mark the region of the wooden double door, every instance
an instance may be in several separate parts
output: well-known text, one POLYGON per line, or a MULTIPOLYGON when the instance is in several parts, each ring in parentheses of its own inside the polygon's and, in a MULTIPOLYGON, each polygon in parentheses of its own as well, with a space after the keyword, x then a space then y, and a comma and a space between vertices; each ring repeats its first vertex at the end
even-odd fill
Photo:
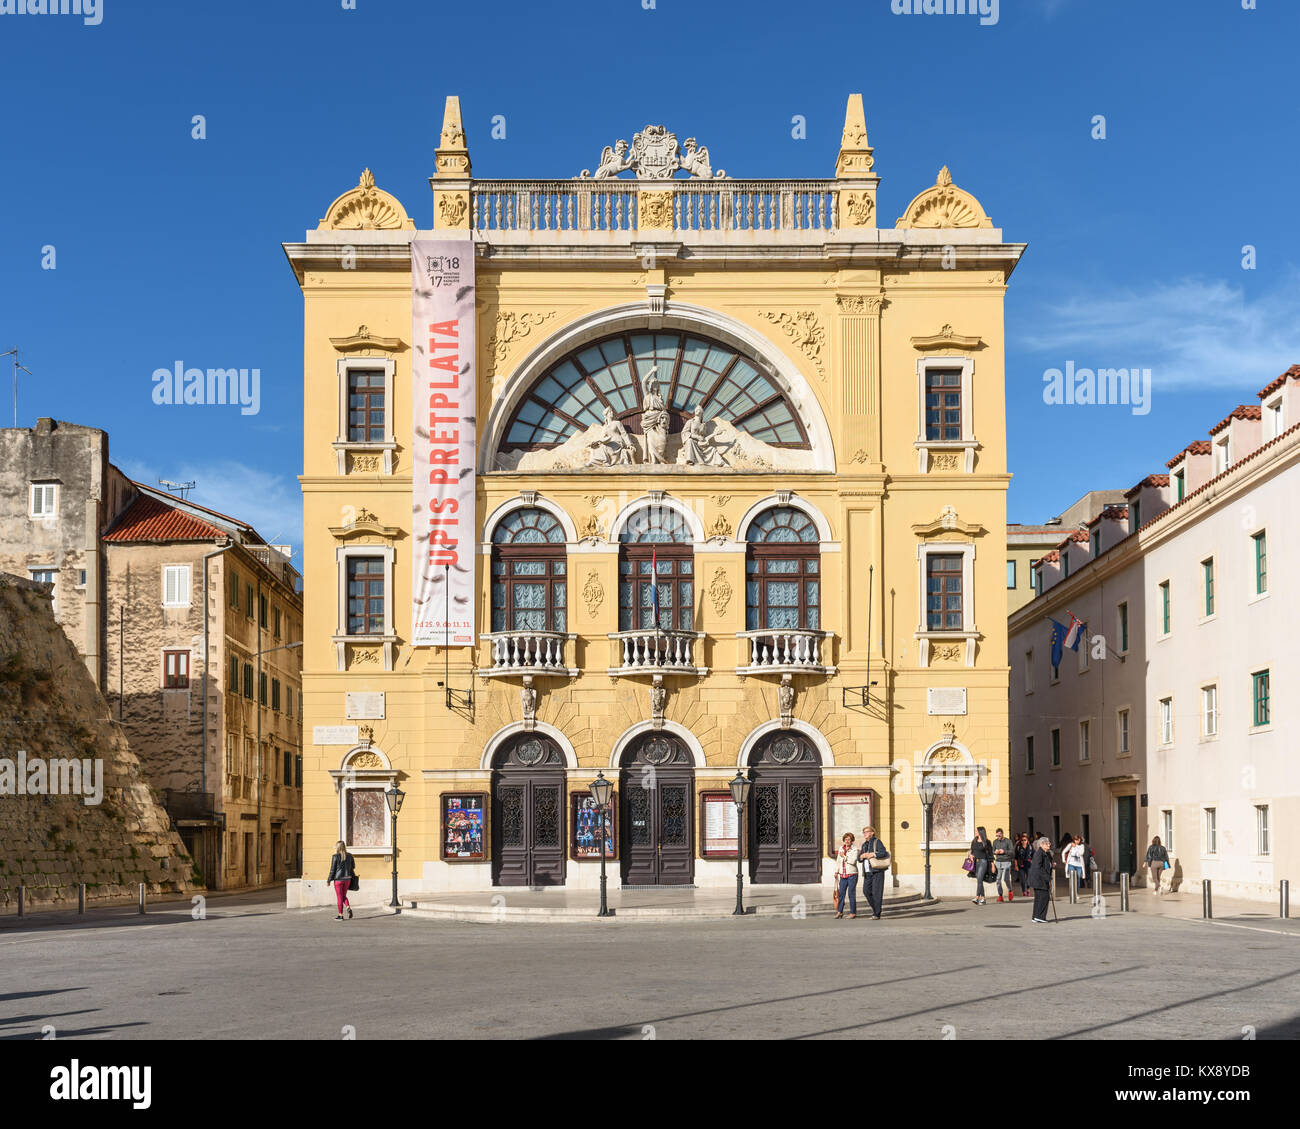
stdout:
POLYGON ((620 771, 621 879, 624 886, 691 885, 694 875, 694 771, 688 751, 676 737, 654 732, 635 744, 626 754, 620 771))
POLYGON ((750 759, 752 784, 748 808, 748 832, 751 881, 755 884, 785 884, 820 883, 823 871, 823 850, 821 830, 821 783, 820 758, 810 742, 798 734, 778 733, 758 747, 750 759))
POLYGON ((566 873, 565 825, 565 775, 560 751, 547 739, 527 733, 497 754, 492 784, 492 884, 503 886, 541 886, 564 885, 566 873))

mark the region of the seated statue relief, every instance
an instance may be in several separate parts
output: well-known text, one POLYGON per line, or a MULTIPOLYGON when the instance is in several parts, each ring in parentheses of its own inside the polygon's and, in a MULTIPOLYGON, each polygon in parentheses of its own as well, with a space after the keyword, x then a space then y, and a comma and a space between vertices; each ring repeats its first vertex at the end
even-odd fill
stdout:
POLYGON ((607 405, 604 409, 604 423, 596 439, 592 441, 588 466, 602 466, 629 465, 633 462, 636 448, 630 435, 620 420, 616 418, 613 409, 607 405))
POLYGON ((712 431, 705 423, 703 417, 703 406, 699 405, 685 425, 681 434, 681 461, 688 465, 727 466, 727 461, 720 445, 713 436, 712 431))

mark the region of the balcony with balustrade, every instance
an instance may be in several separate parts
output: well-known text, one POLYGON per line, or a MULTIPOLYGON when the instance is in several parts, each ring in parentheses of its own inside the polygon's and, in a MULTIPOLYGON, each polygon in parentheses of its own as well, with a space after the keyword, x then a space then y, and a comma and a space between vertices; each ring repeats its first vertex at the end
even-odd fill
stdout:
POLYGON ((735 633, 740 651, 736 673, 742 675, 801 673, 820 675, 834 675, 837 669, 833 661, 834 632, 829 631, 798 629, 761 629, 735 633))
POLYGON ((576 649, 576 634, 570 633, 523 630, 514 630, 482 634, 480 638, 488 647, 488 662, 479 668, 478 673, 483 678, 496 678, 516 676, 551 676, 569 678, 577 677, 581 670, 568 664, 576 649))
POLYGON ((647 629, 640 629, 611 633, 607 636, 611 642, 611 664, 606 672, 612 677, 644 675, 671 675, 702 676, 708 674, 708 666, 702 666, 704 633, 700 632, 670 631, 647 629))

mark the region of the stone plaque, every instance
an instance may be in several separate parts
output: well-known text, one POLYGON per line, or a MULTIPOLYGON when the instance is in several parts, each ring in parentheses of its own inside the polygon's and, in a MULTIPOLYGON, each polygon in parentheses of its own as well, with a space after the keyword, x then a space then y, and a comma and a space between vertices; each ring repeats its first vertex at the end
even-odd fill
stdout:
POLYGON ((342 745, 353 746, 359 744, 359 731, 357 726, 344 726, 313 726, 313 743, 317 745, 342 745))
POLYGON ((383 720, 385 716, 385 692, 347 692, 345 696, 346 704, 345 717, 350 720, 383 720))
POLYGON ((928 689, 927 693, 928 715, 967 715, 967 691, 965 687, 937 687, 928 689))

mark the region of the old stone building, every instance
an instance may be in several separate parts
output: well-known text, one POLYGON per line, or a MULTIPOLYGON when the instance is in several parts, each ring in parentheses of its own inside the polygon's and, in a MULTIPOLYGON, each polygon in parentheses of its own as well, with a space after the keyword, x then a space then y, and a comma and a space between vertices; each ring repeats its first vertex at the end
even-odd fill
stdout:
POLYGON ((369 897, 385 896, 393 850, 385 791, 399 785, 402 889, 596 884, 603 839, 614 880, 632 886, 732 884, 739 850, 754 883, 823 883, 838 833, 874 822, 894 850, 894 879, 919 885, 926 857, 919 780, 944 773, 931 839, 937 889, 965 890, 960 864, 975 826, 1006 823, 1007 706, 1003 295, 1024 245, 1006 242, 978 202, 944 168, 885 224, 860 95, 851 97, 831 179, 740 181, 714 169, 709 149, 653 125, 596 153, 595 137, 572 146, 573 180, 475 180, 457 98, 448 98, 432 183, 432 230, 423 230, 368 171, 287 254, 305 299, 304 522, 307 871, 323 875, 335 839, 349 842, 369 897), (602 836, 587 791, 599 771, 616 784, 613 826, 602 836), (726 789, 739 772, 753 783, 742 827, 726 789))

